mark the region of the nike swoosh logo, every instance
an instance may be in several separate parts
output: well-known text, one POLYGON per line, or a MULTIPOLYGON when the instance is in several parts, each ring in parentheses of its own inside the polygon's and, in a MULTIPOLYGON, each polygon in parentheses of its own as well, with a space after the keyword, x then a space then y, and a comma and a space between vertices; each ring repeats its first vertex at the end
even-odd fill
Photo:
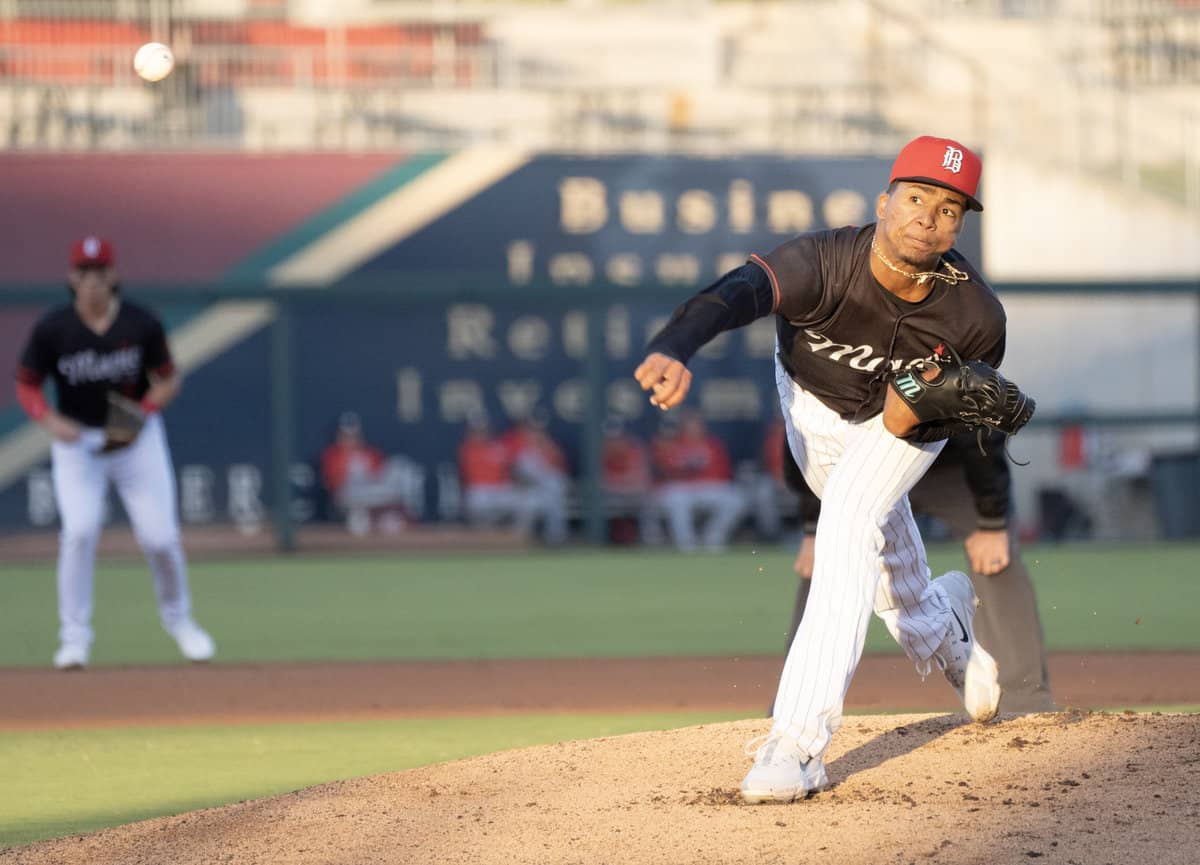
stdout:
POLYGON ((961 620, 957 615, 956 611, 952 609, 951 611, 962 632, 961 642, 967 643, 969 641, 966 629, 961 620))

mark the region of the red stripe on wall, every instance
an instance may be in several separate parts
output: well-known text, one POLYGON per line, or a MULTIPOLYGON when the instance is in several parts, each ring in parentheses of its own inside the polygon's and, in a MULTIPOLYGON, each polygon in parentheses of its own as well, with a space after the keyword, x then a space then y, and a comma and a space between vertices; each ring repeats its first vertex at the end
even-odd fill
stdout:
POLYGON ((28 155, 0 155, 0 189, 4 189, 5 205, 0 211, 0 282, 52 282, 64 279, 69 244, 80 236, 93 233, 113 240, 120 277, 132 281, 192 282, 216 278, 239 262, 383 173, 400 159, 394 154, 208 155, 204 154, 28 155))

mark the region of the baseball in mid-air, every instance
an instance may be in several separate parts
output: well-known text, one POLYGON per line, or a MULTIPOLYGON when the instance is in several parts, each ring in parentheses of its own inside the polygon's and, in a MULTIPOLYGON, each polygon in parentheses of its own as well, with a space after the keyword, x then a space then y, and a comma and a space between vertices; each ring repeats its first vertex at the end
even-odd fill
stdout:
POLYGON ((162 80, 172 71, 175 61, 173 53, 167 45, 156 42, 150 42, 141 46, 134 56, 133 65, 137 74, 146 81, 155 82, 162 80))

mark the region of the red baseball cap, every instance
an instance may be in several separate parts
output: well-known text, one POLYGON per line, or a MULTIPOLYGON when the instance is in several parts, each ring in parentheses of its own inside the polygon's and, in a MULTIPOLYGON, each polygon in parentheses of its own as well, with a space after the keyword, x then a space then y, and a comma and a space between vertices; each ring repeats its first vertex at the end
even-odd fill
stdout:
POLYGON ((113 248, 110 242, 99 237, 88 235, 76 241, 72 245, 70 255, 70 263, 73 268, 89 266, 112 266, 114 262, 113 248))
POLYGON ((922 182, 956 191, 966 196, 969 209, 982 212, 984 206, 975 198, 981 174, 982 164, 979 156, 958 142, 951 139, 928 136, 921 136, 908 143, 899 153, 892 168, 889 184, 897 181, 922 182))

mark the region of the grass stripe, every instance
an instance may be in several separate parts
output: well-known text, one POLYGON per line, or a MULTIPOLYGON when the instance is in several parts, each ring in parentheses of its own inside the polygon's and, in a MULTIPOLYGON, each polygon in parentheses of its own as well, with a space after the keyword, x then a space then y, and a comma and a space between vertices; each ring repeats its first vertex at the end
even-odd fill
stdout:
MULTIPOLYGON (((396 557, 282 557, 258 560, 195 563, 191 571, 197 617, 218 637, 221 661, 234 662, 684 656, 776 654, 782 651, 795 588, 790 549, 741 547, 719 556, 685 556, 669 551, 584 551, 396 557)), ((1200 650, 1193 612, 1200 607, 1200 580, 1195 579, 1200 544, 1035 547, 1025 552, 1036 586, 1049 650, 1200 650)), ((177 663, 175 647, 161 631, 143 563, 103 565, 96 579, 96 664, 177 663)), ((53 564, 4 565, 5 621, 0 631, 0 666, 45 665, 53 652, 56 632, 53 564)), ((935 572, 961 566, 962 552, 957 546, 938 545, 930 549, 935 572)), ((876 621, 868 637, 867 652, 896 652, 895 644, 876 621)))
POLYGON ((0 848, 296 790, 325 782, 395 771, 497 751, 540 744, 736 719, 729 713, 660 713, 617 715, 545 715, 307 723, 8 732, 0 736, 0 756, 5 782, 0 788, 0 848))

